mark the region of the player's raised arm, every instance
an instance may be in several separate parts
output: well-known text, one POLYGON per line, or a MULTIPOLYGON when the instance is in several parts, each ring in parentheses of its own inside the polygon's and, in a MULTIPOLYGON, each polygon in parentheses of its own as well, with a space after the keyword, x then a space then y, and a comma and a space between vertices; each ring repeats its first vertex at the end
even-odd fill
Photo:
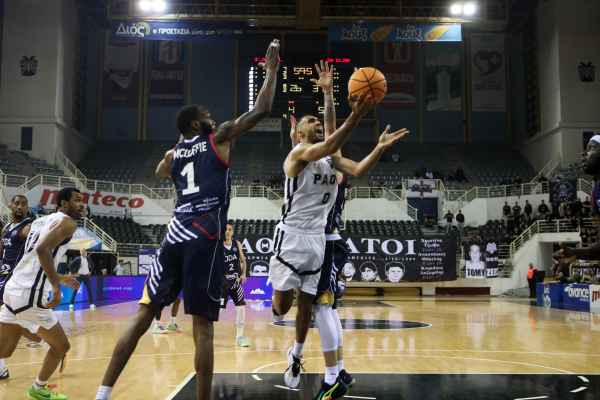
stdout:
MULTIPOLYGON (((355 128, 362 117, 369 111, 374 108, 376 104, 376 100, 370 95, 363 99, 362 93, 356 101, 350 96, 348 98, 352 110, 351 114, 341 127, 333 134, 324 141, 313 145, 306 145, 300 144, 290 153, 289 160, 293 162, 309 162, 316 161, 322 158, 336 153, 342 146, 355 128)), ((297 132, 301 131, 303 123, 311 123, 304 118, 297 126, 297 132)))
POLYGON ((274 40, 269 46, 266 57, 266 62, 258 64, 266 69, 266 77, 262 87, 257 97, 256 102, 253 108, 235 120, 226 122, 220 125, 213 134, 213 139, 216 144, 221 144, 230 141, 248 131, 270 114, 275 95, 276 87, 277 72, 279 68, 279 40, 274 40))
POLYGON ((325 137, 326 139, 334 133, 336 129, 336 118, 333 91, 333 65, 329 66, 328 62, 324 63, 321 59, 320 66, 316 63, 315 65, 316 70, 319 75, 319 80, 311 79, 311 82, 315 83, 317 86, 321 87, 324 93, 324 119, 325 137))
POLYGON ((366 157, 359 163, 349 159, 340 156, 336 154, 331 156, 335 167, 340 171, 346 174, 361 178, 367 175, 376 164, 382 155, 385 149, 390 147, 410 131, 403 129, 389 134, 390 126, 389 124, 380 137, 376 148, 366 157))

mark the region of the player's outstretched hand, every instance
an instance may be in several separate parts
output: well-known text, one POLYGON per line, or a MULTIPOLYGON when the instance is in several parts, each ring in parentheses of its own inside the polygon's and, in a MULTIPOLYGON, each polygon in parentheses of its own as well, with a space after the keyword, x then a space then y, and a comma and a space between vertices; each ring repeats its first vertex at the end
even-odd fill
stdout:
POLYGON ((390 147, 402 137, 410 132, 404 128, 398 131, 389 134, 390 126, 391 125, 387 125, 386 129, 381 135, 379 139, 379 145, 385 149, 390 147))
POLYGON ((53 286, 51 294, 51 300, 44 304, 44 307, 48 309, 53 309, 57 307, 61 303, 62 299, 62 294, 60 289, 60 285, 56 285, 58 286, 53 286))
POLYGON ((362 92, 356 99, 351 95, 348 96, 348 101, 352 110, 352 112, 362 118, 367 112, 371 110, 375 107, 377 103, 375 98, 370 94, 364 97, 362 92))
POLYGON ((333 65, 329 66, 328 62, 324 63, 322 59, 319 64, 321 65, 315 64, 316 71, 319 75, 319 80, 315 79, 311 79, 309 80, 322 88, 324 92, 329 92, 333 90, 333 65))
POLYGON ((62 275, 59 280, 61 284, 71 289, 77 290, 80 286, 80 283, 75 279, 74 275, 62 275))
POLYGON ((259 66, 263 67, 268 71, 277 71, 279 67, 279 50, 280 46, 279 44, 279 40, 276 39, 272 42, 271 42, 267 51, 266 57, 264 62, 259 63, 259 66))
POLYGON ((567 246, 563 245, 563 243, 559 242, 560 249, 552 255, 554 259, 560 266, 564 266, 568 265, 576 260, 576 256, 575 251, 571 248, 567 246))

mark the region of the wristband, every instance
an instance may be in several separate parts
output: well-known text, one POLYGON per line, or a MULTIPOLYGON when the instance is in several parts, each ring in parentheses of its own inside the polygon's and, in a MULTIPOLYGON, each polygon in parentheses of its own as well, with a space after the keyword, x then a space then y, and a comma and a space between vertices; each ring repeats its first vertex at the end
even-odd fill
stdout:
POLYGON ((327 92, 325 92, 324 95, 333 95, 333 92, 331 91, 327 92))

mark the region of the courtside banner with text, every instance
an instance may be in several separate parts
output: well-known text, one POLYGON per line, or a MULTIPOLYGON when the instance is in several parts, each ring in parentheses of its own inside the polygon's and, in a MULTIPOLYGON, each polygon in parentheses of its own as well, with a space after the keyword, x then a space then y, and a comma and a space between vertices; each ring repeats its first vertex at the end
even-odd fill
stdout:
POLYGON ((346 24, 329 24, 329 40, 332 42, 353 42, 357 43, 368 42, 377 42, 384 41, 388 42, 403 41, 422 42, 445 41, 456 41, 461 42, 461 24, 379 24, 369 23, 361 24, 348 23, 346 24))
MULTIPOLYGON (((121 216, 126 208, 135 217, 136 215, 151 216, 171 216, 172 214, 144 195, 140 194, 112 193, 114 192, 82 190, 84 203, 90 206, 92 214, 111 215, 121 216)), ((44 207, 51 210, 56 204, 56 197, 61 188, 49 186, 45 186, 39 185, 24 194, 28 199, 30 204, 36 204, 41 202, 44 207)))
POLYGON ((203 21, 191 22, 168 22, 146 21, 125 21, 120 20, 112 22, 111 31, 111 37, 119 39, 165 40, 192 41, 238 40, 242 40, 246 39, 246 22, 207 22, 203 21))
POLYGON ((466 271, 466 278, 471 279, 475 279, 496 278, 498 275, 498 245, 493 242, 485 242, 481 243, 471 242, 464 242, 464 256, 466 261, 465 265, 466 271))
MULTIPOLYGON (((380 236, 373 237, 341 234, 349 249, 349 254, 347 262, 343 269, 342 273, 349 282, 423 282, 456 280, 456 239, 452 236, 433 236, 421 237, 417 236, 395 237, 380 236)), ((273 235, 248 234, 246 235, 234 235, 234 239, 240 241, 247 263, 247 277, 268 277, 269 262, 273 249, 273 235)))

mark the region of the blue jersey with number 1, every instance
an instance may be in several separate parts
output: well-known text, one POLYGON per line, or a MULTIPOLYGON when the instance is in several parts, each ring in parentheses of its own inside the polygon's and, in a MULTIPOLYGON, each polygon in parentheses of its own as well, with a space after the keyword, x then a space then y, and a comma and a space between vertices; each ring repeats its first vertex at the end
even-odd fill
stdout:
POLYGON ((171 178, 175 185, 178 199, 174 214, 174 218, 170 225, 166 238, 171 243, 181 242, 197 238, 207 238, 213 240, 225 240, 225 229, 227 222, 227 213, 230 202, 230 191, 231 187, 230 164, 221 158, 215 147, 212 135, 197 136, 178 144, 173 151, 171 169, 171 178))

